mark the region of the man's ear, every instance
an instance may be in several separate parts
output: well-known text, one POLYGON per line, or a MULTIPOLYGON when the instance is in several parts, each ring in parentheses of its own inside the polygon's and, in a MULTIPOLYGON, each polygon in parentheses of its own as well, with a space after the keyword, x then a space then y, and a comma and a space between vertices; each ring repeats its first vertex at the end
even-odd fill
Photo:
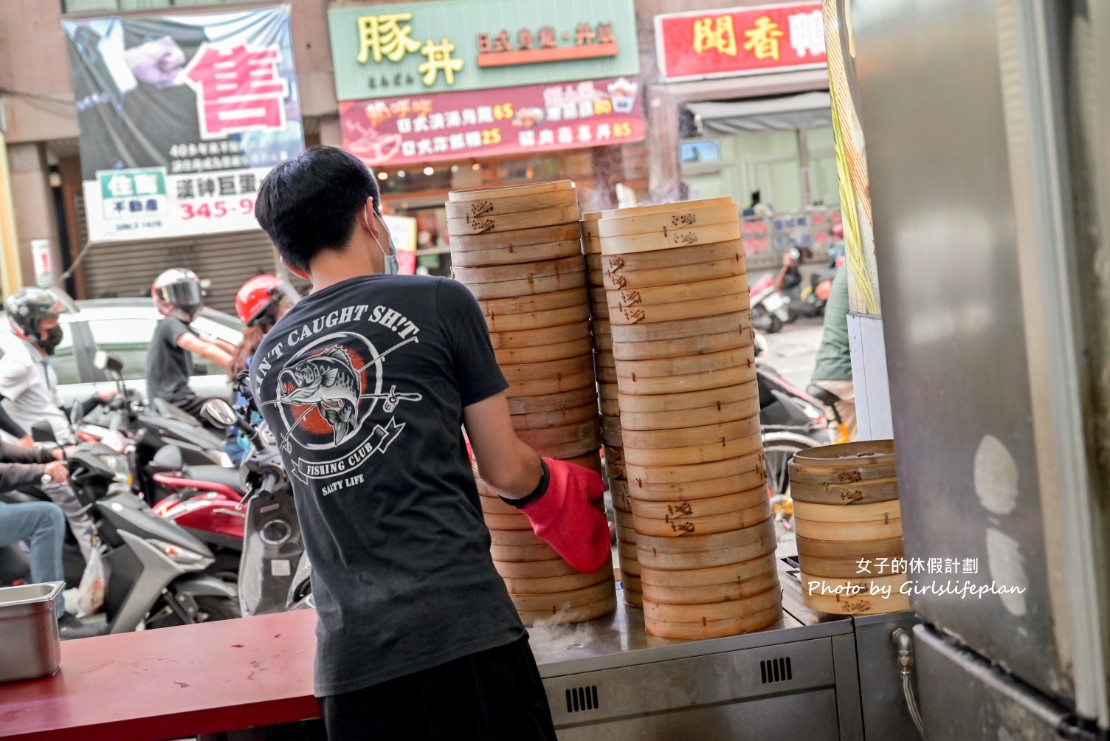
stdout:
POLYGON ((310 276, 304 271, 287 263, 282 256, 278 258, 283 267, 303 279, 307 280, 311 280, 310 276))

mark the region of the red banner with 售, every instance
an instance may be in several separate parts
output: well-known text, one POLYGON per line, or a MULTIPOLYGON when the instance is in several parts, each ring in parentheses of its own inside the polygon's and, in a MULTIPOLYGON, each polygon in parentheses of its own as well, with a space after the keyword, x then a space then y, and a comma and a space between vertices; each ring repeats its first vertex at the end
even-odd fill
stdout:
POLYGON ((826 62, 821 1, 789 4, 660 15, 655 17, 656 38, 661 76, 667 80, 699 79, 823 67, 826 62))
POLYGON ((641 141, 646 136, 641 84, 635 79, 617 78, 565 83, 343 102, 339 105, 343 147, 371 166, 395 166, 610 145, 641 141))

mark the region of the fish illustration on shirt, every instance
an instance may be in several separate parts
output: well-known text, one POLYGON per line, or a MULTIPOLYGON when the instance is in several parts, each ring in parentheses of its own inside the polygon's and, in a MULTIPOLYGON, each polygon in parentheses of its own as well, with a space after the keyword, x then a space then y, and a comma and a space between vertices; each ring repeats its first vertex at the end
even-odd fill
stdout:
POLYGON ((295 363, 282 370, 279 380, 279 402, 288 405, 315 404, 317 410, 333 430, 335 445, 341 444, 354 433, 361 388, 359 378, 347 354, 341 347, 333 345, 320 353, 295 363))

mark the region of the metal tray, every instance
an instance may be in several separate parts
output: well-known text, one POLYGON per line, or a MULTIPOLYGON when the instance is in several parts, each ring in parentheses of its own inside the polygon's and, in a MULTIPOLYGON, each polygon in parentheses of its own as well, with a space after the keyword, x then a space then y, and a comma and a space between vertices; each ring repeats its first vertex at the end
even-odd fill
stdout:
POLYGON ((55 606, 64 588, 64 582, 43 583, 0 588, 0 682, 5 682, 32 679, 53 674, 60 667, 60 642, 55 606))

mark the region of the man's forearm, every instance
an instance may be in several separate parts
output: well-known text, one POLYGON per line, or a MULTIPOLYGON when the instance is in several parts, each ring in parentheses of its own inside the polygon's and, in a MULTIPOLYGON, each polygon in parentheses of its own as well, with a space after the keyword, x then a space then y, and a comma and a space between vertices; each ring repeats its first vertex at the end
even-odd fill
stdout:
POLYGON ((7 412, 1 404, 0 407, 0 429, 16 438, 25 438, 28 434, 7 412))

